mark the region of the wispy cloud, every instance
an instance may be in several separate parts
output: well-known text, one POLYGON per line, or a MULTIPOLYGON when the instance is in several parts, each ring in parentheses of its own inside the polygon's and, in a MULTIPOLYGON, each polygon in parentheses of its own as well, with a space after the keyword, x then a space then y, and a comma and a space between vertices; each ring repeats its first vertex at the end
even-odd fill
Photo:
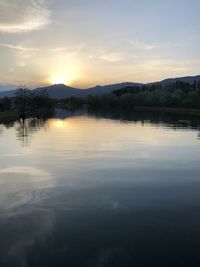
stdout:
POLYGON ((28 47, 24 45, 18 44, 17 45, 13 44, 4 43, 0 43, 0 47, 2 47, 13 50, 14 51, 14 55, 16 60, 16 65, 20 67, 25 67, 27 63, 27 59, 28 59, 34 56, 38 50, 37 48, 32 47, 28 47))
POLYGON ((0 49, 3 48, 10 50, 14 57, 16 66, 21 67, 25 67, 30 60, 29 60, 37 55, 40 56, 48 55, 51 56, 54 54, 59 58, 64 58, 68 57, 68 58, 76 56, 81 52, 85 45, 84 43, 76 44, 69 46, 58 46, 40 47, 40 48, 34 45, 29 42, 23 42, 21 43, 0 43, 0 49))
POLYGON ((145 50, 152 50, 158 48, 159 48, 163 45, 158 44, 150 43, 143 42, 139 40, 133 40, 135 41, 131 41, 131 44, 132 48, 136 49, 145 50))
POLYGON ((148 60, 147 60, 145 64, 146 68, 150 69, 153 71, 157 70, 158 71, 163 70, 168 71, 171 73, 177 72, 180 71, 187 71, 189 68, 189 62, 187 61, 181 60, 177 60, 170 58, 156 58, 148 60))
POLYGON ((121 53, 116 52, 112 52, 110 53, 105 53, 99 56, 100 59, 110 62, 114 62, 112 63, 116 62, 121 61, 124 59, 124 55, 121 53))
POLYGON ((171 47, 176 48, 180 48, 182 45, 181 44, 168 42, 164 43, 155 43, 145 42, 137 39, 135 40, 130 41, 130 44, 132 49, 141 50, 154 50, 160 48, 167 48, 171 47))
POLYGON ((65 47, 57 47, 53 48, 50 48, 49 51, 52 52, 60 52, 67 51, 67 48, 65 47))
POLYGON ((79 44, 68 46, 61 46, 51 47, 47 49, 46 50, 46 51, 53 52, 68 52, 72 54, 80 52, 85 46, 85 43, 81 43, 79 44))
POLYGON ((41 29, 45 26, 50 23, 50 10, 48 9, 44 0, 8 0, 10 1, 4 0, 0 0, 0 32, 11 33, 18 33, 41 29))
POLYGON ((16 50, 23 51, 35 51, 38 49, 34 48, 31 48, 19 45, 16 45, 4 43, 0 43, 0 47, 3 47, 16 50))

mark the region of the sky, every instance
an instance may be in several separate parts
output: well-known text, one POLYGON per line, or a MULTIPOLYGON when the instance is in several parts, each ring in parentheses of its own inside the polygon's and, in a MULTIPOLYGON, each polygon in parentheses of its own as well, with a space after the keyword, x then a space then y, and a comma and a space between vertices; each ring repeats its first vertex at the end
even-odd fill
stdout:
POLYGON ((147 82, 156 81, 171 77, 177 77, 200 74, 200 51, 199 47, 200 39, 200 0, 194 0, 61 0, 0 0, 0 91, 12 85, 24 84, 28 87, 34 87, 45 84, 64 83, 70 86, 82 88, 87 88, 92 86, 129 81, 134 82, 147 82))

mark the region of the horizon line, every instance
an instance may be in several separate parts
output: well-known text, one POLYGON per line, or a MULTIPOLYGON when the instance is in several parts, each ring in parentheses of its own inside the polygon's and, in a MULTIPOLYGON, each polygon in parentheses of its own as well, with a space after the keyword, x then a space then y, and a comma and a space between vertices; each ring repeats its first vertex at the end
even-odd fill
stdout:
MULTIPOLYGON (((95 84, 88 87, 83 88, 70 85, 63 83, 55 83, 53 84, 49 83, 37 84, 39 85, 23 86, 26 88, 32 90, 39 88, 53 86, 58 85, 62 85, 75 89, 86 90, 91 88, 108 86, 110 85, 114 85, 126 83, 133 83, 138 84, 145 85, 153 83, 157 83, 170 79, 176 79, 187 78, 196 77, 200 76, 200 74, 196 74, 198 75, 190 75, 174 77, 169 77, 156 81, 145 82, 127 81, 115 82, 111 83, 99 84, 95 84)), ((0 87, 7 86, 17 87, 16 88, 16 89, 20 87, 20 86, 13 83, 0 83, 0 87)), ((15 90, 15 88, 11 88, 10 90, 9 88, 6 90, 0 91, 0 92, 7 91, 15 90)))

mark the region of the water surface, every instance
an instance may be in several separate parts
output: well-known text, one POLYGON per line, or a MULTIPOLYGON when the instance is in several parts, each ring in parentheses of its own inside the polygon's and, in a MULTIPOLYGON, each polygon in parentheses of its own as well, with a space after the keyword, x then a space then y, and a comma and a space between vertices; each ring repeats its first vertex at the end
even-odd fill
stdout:
POLYGON ((101 116, 77 115, 65 117, 65 113, 58 116, 47 121, 39 120, 27 120, 25 124, 17 122, 12 125, 0 125, 0 262, 0 266, 24 267, 79 266, 95 267, 104 266, 134 266, 138 267, 159 266, 200 266, 200 145, 198 124, 195 119, 176 116, 165 118, 148 115, 125 119, 104 118, 101 116))

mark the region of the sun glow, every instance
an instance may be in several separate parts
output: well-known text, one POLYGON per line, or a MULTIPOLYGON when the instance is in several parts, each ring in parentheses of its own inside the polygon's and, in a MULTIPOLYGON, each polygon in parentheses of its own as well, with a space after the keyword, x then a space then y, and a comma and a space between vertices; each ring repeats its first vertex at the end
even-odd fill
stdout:
POLYGON ((52 120, 51 121, 51 125, 55 128, 66 128, 70 126, 70 124, 68 120, 64 119, 63 120, 61 119, 54 119, 52 120))
POLYGON ((55 76, 51 78, 50 81, 52 84, 67 84, 69 82, 67 78, 68 77, 60 76, 55 76))

